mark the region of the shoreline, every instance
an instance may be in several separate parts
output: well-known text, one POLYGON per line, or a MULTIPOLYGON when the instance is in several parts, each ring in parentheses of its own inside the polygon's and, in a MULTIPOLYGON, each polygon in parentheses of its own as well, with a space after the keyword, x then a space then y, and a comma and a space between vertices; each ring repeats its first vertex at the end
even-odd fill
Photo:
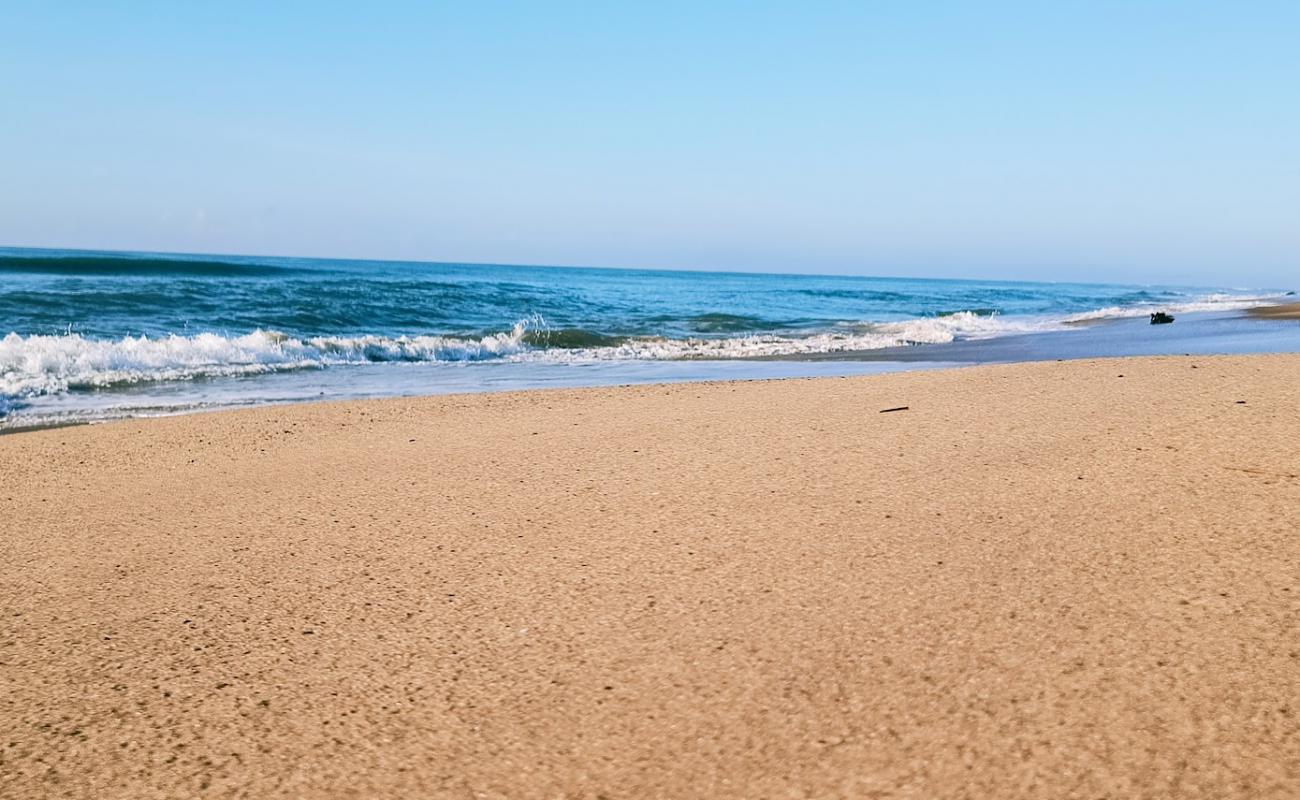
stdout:
POLYGON ((953 796, 1179 795, 1283 798, 1300 790, 1300 741, 1288 734, 1300 678, 1290 640, 1299 606, 1300 460, 1291 444, 1300 416, 1293 385, 1300 355, 1133 358, 1024 363, 846 378, 667 384, 281 405, 0 436, 5 583, 0 592, 0 724, 9 734, 0 767, 0 796, 110 797, 249 794, 258 797, 591 795, 628 796, 953 796))
POLYGON ((31 398, 0 421, 0 435, 45 427, 172 415, 244 407, 319 402, 321 398, 348 400, 387 396, 411 397, 523 390, 730 380, 758 380, 865 374, 922 369, 944 369, 962 365, 1086 359, 1112 357, 1300 352, 1300 329, 1266 312, 1277 306, 1263 306, 1258 314, 1245 311, 1181 313, 1174 325, 1150 326, 1144 317, 1105 319, 1069 331, 1043 331, 871 350, 839 351, 797 356, 632 361, 564 364, 507 362, 349 365, 315 370, 272 372, 257 376, 215 377, 173 382, 145 382, 98 391, 83 391, 31 398))
POLYGON ((1235 311, 1186 313, 1173 325, 1149 325, 1144 317, 1102 320, 1081 329, 1015 334, 997 337, 872 350, 836 351, 832 353, 723 359, 637 360, 593 364, 507 363, 376 364, 268 373, 258 376, 148 382, 88 393, 84 390, 30 399, 0 422, 0 436, 55 425, 90 423, 119 419, 138 419, 238 408, 379 397, 411 397, 589 386, 642 385, 724 380, 762 380, 851 375, 986 364, 1110 358, 1114 356, 1300 353, 1300 329, 1284 320, 1235 311))

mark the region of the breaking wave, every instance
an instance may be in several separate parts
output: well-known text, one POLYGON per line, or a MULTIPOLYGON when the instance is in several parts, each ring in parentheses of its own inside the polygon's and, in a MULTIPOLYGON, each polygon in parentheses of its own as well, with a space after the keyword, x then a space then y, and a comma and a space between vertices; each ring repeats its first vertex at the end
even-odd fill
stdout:
MULTIPOLYGON (((25 398, 140 383, 249 375, 381 362, 545 361, 571 363, 629 360, 726 359, 805 356, 810 354, 848 352, 1069 329, 1077 323, 1108 318, 1141 316, 1159 308, 1173 313, 1241 309, 1279 300, 1276 295, 1250 296, 1219 294, 1172 304, 1142 303, 1058 316, 1003 316, 985 306, 892 322, 844 321, 816 332, 783 332, 684 337, 607 335, 578 328, 548 328, 538 316, 521 321, 508 330, 479 336, 427 335, 390 336, 380 335, 296 337, 268 329, 237 336, 210 334, 93 338, 70 332, 62 335, 8 335, 0 340, 0 417, 25 398)), ((737 319, 726 315, 709 315, 724 330, 737 319)))
POLYGON ((235 376, 339 365, 382 362, 471 361, 508 356, 528 349, 522 341, 529 322, 519 322, 512 330, 475 339, 444 336, 385 337, 379 336, 293 338, 282 333, 259 330, 234 338, 208 332, 190 336, 132 337, 110 340, 87 339, 78 334, 21 336, 12 333, 0 340, 0 397, 17 398, 149 381, 171 381, 210 377, 235 376))
POLYGON ((0 340, 0 396, 15 398, 144 382, 234 376, 379 362, 444 362, 498 360, 598 361, 640 359, 741 358, 868 350, 905 345, 948 342, 958 338, 977 338, 1043 329, 1041 325, 967 312, 887 324, 848 323, 840 330, 803 335, 755 334, 718 338, 613 337, 572 329, 549 330, 539 319, 519 321, 511 330, 474 338, 437 335, 415 336, 339 336, 296 338, 274 331, 259 330, 233 337, 212 333, 94 340, 77 334, 21 336, 13 332, 0 340))

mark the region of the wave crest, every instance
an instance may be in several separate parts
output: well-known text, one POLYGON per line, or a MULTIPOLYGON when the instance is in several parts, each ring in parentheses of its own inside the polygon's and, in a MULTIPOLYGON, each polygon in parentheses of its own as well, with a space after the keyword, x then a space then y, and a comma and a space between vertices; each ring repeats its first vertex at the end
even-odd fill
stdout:
POLYGON ((512 330, 475 339, 444 336, 376 336, 295 338, 279 332, 259 330, 234 338, 208 332, 191 336, 131 337, 112 340, 87 339, 78 334, 21 336, 13 332, 0 340, 0 396, 17 398, 149 381, 161 381, 256 374, 348 364, 383 362, 467 361, 497 358, 526 350, 523 338, 529 322, 516 323, 512 330))

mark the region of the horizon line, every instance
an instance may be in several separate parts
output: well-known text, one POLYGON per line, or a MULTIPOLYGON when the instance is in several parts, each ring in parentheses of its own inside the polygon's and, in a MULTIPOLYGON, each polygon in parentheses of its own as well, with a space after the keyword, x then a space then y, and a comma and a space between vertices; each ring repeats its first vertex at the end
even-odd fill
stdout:
POLYGON ((1002 278, 930 277, 892 274, 789 272, 761 270, 730 270, 702 267, 646 267, 576 264, 517 263, 488 261, 450 261, 401 258, 353 257, 298 255, 280 255, 268 253, 227 253, 160 250, 136 250, 108 248, 31 246, 0 244, 0 252, 16 250, 99 254, 228 259, 284 259, 304 261, 323 261, 446 266, 638 272, 661 272, 745 276, 766 276, 803 278, 906 280, 940 282, 1063 285, 1252 290, 1282 290, 1281 286, 1219 286, 1149 282, 1120 283, 1071 280, 1021 280, 1002 278))

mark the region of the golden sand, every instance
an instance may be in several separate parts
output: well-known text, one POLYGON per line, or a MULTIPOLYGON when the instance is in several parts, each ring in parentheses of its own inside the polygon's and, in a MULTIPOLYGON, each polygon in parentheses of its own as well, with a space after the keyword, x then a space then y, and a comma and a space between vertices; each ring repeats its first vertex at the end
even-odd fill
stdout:
POLYGON ((7 798, 527 797, 1278 798, 1300 796, 1300 355, 1036 363, 858 378, 557 391, 291 406, 0 436, 0 796, 7 798))

